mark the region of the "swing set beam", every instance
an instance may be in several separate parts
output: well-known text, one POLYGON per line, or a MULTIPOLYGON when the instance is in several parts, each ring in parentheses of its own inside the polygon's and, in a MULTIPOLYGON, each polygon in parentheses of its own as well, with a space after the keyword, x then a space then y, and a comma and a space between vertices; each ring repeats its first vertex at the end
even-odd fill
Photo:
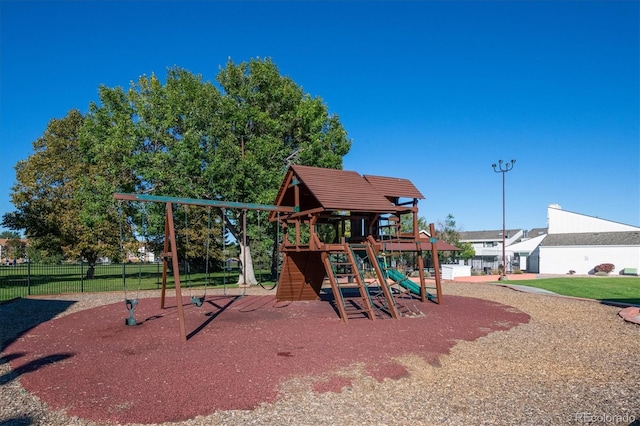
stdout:
POLYGON ((116 200, 169 203, 186 205, 209 206, 223 208, 270 211, 289 212, 294 212, 293 207, 270 205, 251 203, 233 202, 217 200, 213 200, 199 199, 176 197, 126 193, 113 193, 116 200))
MULTIPOLYGON (((114 200, 131 201, 165 203, 166 207, 164 252, 161 254, 163 259, 163 271, 161 297, 161 309, 165 309, 165 300, 167 281, 168 263, 168 259, 171 258, 174 281, 181 341, 186 342, 187 338, 184 315, 177 249, 177 243, 173 217, 173 204, 190 205, 248 210, 257 210, 283 212, 293 212, 293 208, 280 206, 250 203, 232 202, 213 200, 198 199, 175 197, 125 193, 114 193, 114 200)), ((243 220, 243 229, 247 226, 243 220)))

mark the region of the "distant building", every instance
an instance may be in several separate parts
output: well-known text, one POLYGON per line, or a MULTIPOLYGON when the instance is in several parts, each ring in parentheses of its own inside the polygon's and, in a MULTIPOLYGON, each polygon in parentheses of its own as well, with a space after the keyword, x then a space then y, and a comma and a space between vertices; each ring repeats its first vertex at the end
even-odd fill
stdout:
POLYGON ((539 265, 540 253, 539 245, 545 238, 548 232, 546 228, 537 228, 529 231, 524 231, 523 236, 521 240, 511 245, 507 246, 506 251, 507 257, 512 260, 513 265, 521 271, 525 271, 531 273, 540 273, 539 265))
MULTIPOLYGON (((615 265, 615 273, 620 273, 624 268, 640 270, 640 227, 620 223, 564 210, 558 204, 550 204, 547 210, 547 228, 538 228, 527 231, 518 229, 507 230, 505 249, 507 272, 511 273, 517 269, 526 272, 545 274, 565 274, 572 273, 585 275, 593 273, 593 267, 603 263, 611 263, 615 265)), ((460 241, 471 243, 477 254, 471 261, 472 270, 479 271, 496 270, 502 263, 502 230, 484 231, 460 232, 460 241)))
POLYGON ((149 251, 147 245, 144 243, 140 242, 138 246, 137 253, 129 252, 126 257, 126 261, 132 263, 140 262, 151 263, 155 262, 156 260, 155 254, 151 251, 149 251))
MULTIPOLYGON (((500 265, 504 264, 502 257, 502 230, 487 230, 481 231, 459 232, 460 242, 470 243, 473 247, 475 251, 475 255, 470 261, 471 270, 482 271, 486 271, 497 270, 500 265)), ((521 240, 525 232, 521 229, 510 229, 506 231, 505 242, 506 248, 521 240)), ((515 266, 513 257, 507 253, 507 272, 512 272, 515 266)))
POLYGON ((558 205, 549 205, 548 210, 548 219, 549 231, 547 237, 540 243, 540 272, 547 274, 565 274, 573 270, 577 274, 586 274, 593 273, 593 267, 603 263, 611 263, 615 265, 615 271, 619 272, 626 268, 640 269, 640 227, 620 223, 564 210, 558 205))

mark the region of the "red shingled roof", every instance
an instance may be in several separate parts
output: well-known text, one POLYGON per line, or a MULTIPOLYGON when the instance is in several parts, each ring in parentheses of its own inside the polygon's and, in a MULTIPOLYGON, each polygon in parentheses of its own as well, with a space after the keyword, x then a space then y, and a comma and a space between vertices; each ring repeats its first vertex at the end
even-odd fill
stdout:
POLYGON ((351 171, 296 165, 291 165, 288 170, 278 193, 275 204, 282 206, 295 206, 295 186, 299 192, 300 211, 306 211, 316 209, 322 209, 328 211, 348 211, 382 213, 396 212, 397 208, 389 199, 402 197, 411 198, 424 198, 414 185, 407 179, 373 176, 364 177, 355 172, 351 171))
POLYGON ((376 190, 386 197, 397 198, 395 197, 424 199, 425 198, 413 184, 412 182, 407 179, 399 178, 368 175, 364 175, 364 178, 372 185, 376 188, 376 190))
POLYGON ((316 207, 322 207, 327 210, 344 210, 353 211, 386 212, 395 210, 393 204, 374 188, 369 182, 356 172, 296 165, 292 165, 290 169, 304 186, 309 193, 301 193, 301 210, 307 210, 316 207), (318 205, 314 206, 308 202, 311 200, 303 195, 312 195, 318 205))

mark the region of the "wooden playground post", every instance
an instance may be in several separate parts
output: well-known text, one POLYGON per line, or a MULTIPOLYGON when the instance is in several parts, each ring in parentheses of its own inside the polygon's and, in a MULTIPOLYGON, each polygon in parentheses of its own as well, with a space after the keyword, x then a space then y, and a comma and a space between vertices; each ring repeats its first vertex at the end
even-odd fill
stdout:
POLYGON ((430 230, 432 250, 432 254, 434 266, 434 272, 436 285, 437 303, 442 305, 442 297, 441 282, 439 261, 438 256, 437 245, 437 241, 435 227, 433 223, 429 224, 430 230))
POLYGON ((375 271, 377 278, 386 300, 387 300, 389 308, 392 318, 396 319, 401 316, 398 311, 392 294, 386 280, 384 273, 381 268, 377 258, 378 252, 376 248, 376 242, 373 236, 369 234, 365 243, 368 257, 375 271))
POLYGON ((426 284, 424 272, 424 262, 422 256, 422 248, 420 240, 420 235, 418 219, 417 208, 417 200, 414 199, 414 208, 412 216, 413 218, 413 229, 414 235, 413 237, 416 242, 417 258, 419 279, 420 281, 420 294, 422 302, 427 302, 427 297, 426 284))
MULTIPOLYGON (((179 271, 179 265, 177 253, 177 247, 173 217, 172 204, 171 202, 166 202, 166 209, 165 230, 169 232, 165 236, 165 245, 168 240, 171 251, 170 253, 164 253, 171 255, 177 307, 181 340, 187 342, 184 315, 184 309, 182 299, 179 271)), ((163 277, 163 294, 165 290, 166 278, 166 272, 163 277)))
POLYGON ((424 268, 423 253, 421 247, 421 242, 416 243, 418 249, 417 254, 418 258, 417 258, 419 277, 420 281, 421 301, 426 303, 427 299, 426 283, 425 279, 424 268))

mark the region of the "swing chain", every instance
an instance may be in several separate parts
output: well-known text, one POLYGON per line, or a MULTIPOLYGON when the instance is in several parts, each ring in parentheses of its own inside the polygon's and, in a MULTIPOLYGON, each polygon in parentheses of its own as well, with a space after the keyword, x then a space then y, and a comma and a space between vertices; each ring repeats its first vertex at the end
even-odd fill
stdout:
MULTIPOLYGON (((136 298, 129 298, 127 293, 126 276, 126 261, 125 263, 126 253, 124 239, 124 233, 123 224, 124 216, 121 199, 118 202, 118 218, 119 228, 122 259, 122 277, 123 289, 125 301, 125 305, 128 311, 128 316, 125 320, 125 325, 130 326, 134 326, 138 324, 134 316, 135 309, 138 304, 138 294, 136 294, 136 298)), ((139 294, 141 276, 141 269, 139 269, 138 292, 139 294)), ((143 227, 144 229, 144 222, 143 227)))

